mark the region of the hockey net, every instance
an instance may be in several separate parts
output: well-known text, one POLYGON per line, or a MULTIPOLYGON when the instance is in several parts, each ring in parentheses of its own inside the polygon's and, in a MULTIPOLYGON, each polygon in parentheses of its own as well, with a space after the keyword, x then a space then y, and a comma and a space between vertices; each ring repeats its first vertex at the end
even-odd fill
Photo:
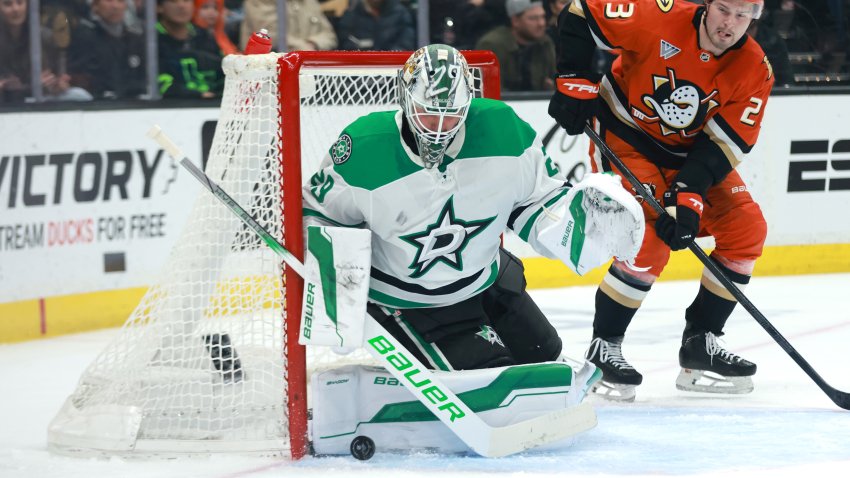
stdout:
MULTIPOLYGON (((206 191, 202 191, 158 281, 152 285, 120 332, 84 372, 77 387, 48 427, 49 449, 64 454, 170 456, 219 452, 301 456, 308 452, 307 377, 314 370, 351 360, 320 348, 308 350, 297 344, 302 288, 300 278, 206 191)), ((206 172, 295 255, 302 258, 301 183, 312 174, 345 125, 370 112, 397 108, 396 72, 410 53, 299 52, 295 53, 227 57, 223 64, 227 80, 206 172)), ((477 96, 499 97, 498 67, 491 52, 465 52, 474 72, 477 96)))

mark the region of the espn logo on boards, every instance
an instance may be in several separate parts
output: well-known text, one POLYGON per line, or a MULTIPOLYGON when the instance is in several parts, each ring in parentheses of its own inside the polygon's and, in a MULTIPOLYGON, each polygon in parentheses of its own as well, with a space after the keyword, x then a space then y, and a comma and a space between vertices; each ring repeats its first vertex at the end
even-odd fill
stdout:
POLYGON ((806 140, 792 141, 790 147, 791 161, 789 162, 787 192, 837 191, 850 190, 850 139, 843 139, 834 142, 830 149, 830 140, 806 140))

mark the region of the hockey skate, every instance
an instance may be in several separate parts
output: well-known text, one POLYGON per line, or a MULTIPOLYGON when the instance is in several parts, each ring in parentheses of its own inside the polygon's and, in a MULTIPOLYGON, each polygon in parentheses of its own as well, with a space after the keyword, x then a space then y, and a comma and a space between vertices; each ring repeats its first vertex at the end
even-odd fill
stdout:
POLYGON ((591 392, 613 401, 634 402, 636 394, 635 390, 636 386, 642 383, 642 375, 638 372, 623 358, 621 348, 623 336, 619 336, 606 339, 599 337, 593 338, 585 357, 602 371, 602 379, 592 386, 591 392))
POLYGON ((711 332, 701 331, 686 331, 679 353, 679 361, 682 369, 676 381, 676 388, 680 390, 713 393, 740 394, 751 393, 754 387, 751 377, 756 373, 756 365, 725 349, 717 342, 717 335, 711 332))

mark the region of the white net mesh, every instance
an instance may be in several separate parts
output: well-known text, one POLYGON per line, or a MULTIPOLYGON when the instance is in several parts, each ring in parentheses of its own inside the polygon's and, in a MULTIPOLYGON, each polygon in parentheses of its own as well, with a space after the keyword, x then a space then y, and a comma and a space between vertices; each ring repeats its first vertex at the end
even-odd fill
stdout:
MULTIPOLYGON (((73 451, 77 448, 119 452, 143 451, 164 452, 233 450, 282 451, 286 446, 287 429, 284 402, 285 385, 284 378, 281 263, 277 256, 265 247, 236 217, 204 190, 197 198, 188 221, 158 281, 149 290, 120 333, 85 371, 79 385, 51 426, 49 440, 54 450, 73 451)), ((228 77, 215 136, 205 171, 275 237, 281 238, 279 138, 276 62, 274 58, 242 57, 226 63, 228 77)))
MULTIPOLYGON (((115 338, 85 371, 76 388, 50 426, 48 441, 51 449, 62 453, 157 454, 203 453, 219 451, 286 454, 290 442, 286 402, 287 384, 285 294, 281 260, 213 196, 202 190, 162 274, 115 338)), ((218 125, 205 171, 270 233, 282 241, 282 203, 281 128, 278 101, 278 54, 228 57, 223 64, 227 78, 218 125)), ((300 73, 302 166, 304 178, 316 170, 320 161, 343 127, 359 116, 376 111, 396 108, 395 68, 346 68, 303 69, 300 73)), ((308 350, 308 369, 340 362, 340 358, 329 352, 308 350)), ((285 190, 299 189, 301 184, 286 184, 285 190)), ((346 356, 348 363, 364 356, 346 356)))

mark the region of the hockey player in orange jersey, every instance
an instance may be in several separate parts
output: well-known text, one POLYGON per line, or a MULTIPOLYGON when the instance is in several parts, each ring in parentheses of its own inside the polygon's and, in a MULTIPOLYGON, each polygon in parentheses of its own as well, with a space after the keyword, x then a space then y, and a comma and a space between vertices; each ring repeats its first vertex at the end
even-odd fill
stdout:
MULTIPOLYGON (((632 401, 643 376, 623 357, 621 347, 627 327, 669 259, 670 250, 685 249, 697 236, 712 235, 717 245, 710 256, 741 290, 749 281, 756 259, 761 255, 767 229, 763 215, 735 168, 756 143, 773 79, 771 67, 759 45, 745 33, 751 22, 757 21, 763 9, 763 0, 706 0, 703 6, 680 0, 575 0, 559 14, 559 78, 548 112, 570 134, 580 134, 588 120, 616 154, 672 214, 660 216, 644 205, 647 229, 640 251, 633 263, 614 262, 597 290, 593 337, 587 355, 605 374, 597 392, 619 400, 632 401), (610 70, 601 78, 589 71, 594 47, 619 53, 610 70)), ((676 387, 683 390, 744 394, 752 390, 756 365, 721 347, 717 341, 737 301, 708 270, 704 270, 697 296, 687 309, 679 358, 682 368, 676 387)), ((615 169, 592 145, 590 153, 593 171, 615 169)))

